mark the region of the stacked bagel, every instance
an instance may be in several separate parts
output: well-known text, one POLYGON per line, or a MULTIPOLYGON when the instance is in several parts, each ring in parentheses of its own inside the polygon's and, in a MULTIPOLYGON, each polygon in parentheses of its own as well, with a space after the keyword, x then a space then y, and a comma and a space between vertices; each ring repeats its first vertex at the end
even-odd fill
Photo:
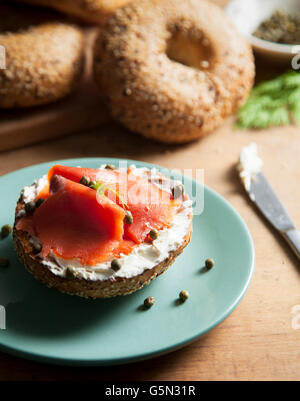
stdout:
POLYGON ((65 96, 73 90, 80 77, 83 67, 83 34, 79 28, 63 21, 54 13, 48 11, 32 9, 31 7, 22 7, 15 5, 0 3, 0 45, 4 46, 6 55, 6 69, 0 70, 0 108, 30 107, 49 103, 65 96))
POLYGON ((20 0, 24 4, 0 1, 0 44, 6 48, 6 70, 0 70, 0 108, 30 107, 48 103, 68 95, 80 80, 84 56, 84 36, 78 23, 92 23, 101 26, 94 48, 94 79, 102 94, 106 97, 113 118, 128 128, 149 138, 168 143, 180 143, 192 141, 214 130, 246 100, 253 84, 254 76, 254 63, 251 48, 219 8, 213 4, 204 0, 28 0, 20 0), (64 12, 68 17, 58 13, 64 12))
POLYGON ((117 0, 108 2, 103 0, 63 0, 59 1, 49 0, 29 0, 22 3, 32 3, 36 6, 8 1, 0 1, 0 45, 5 48, 6 68, 0 70, 0 108, 6 109, 37 106, 53 102, 64 97, 72 92, 78 84, 82 75, 84 63, 84 34, 81 26, 82 22, 103 24, 105 19, 113 12, 115 8, 124 4, 127 0, 117 0), (62 14, 56 10, 63 11, 67 14, 62 14), (50 6, 48 8, 38 6, 50 6))
POLYGON ((74 16, 88 23, 103 24, 109 16, 111 16, 116 9, 128 3, 131 0, 21 0, 21 1, 41 6, 51 7, 52 8, 66 13, 74 16))

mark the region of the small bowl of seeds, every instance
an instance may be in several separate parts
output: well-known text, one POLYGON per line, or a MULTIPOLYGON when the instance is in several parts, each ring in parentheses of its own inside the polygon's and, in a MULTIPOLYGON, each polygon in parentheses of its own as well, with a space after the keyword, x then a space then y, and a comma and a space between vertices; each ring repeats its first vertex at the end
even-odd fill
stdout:
POLYGON ((300 69, 300 0, 292 0, 231 0, 226 8, 226 13, 241 33, 248 38, 253 48, 257 53, 262 54, 275 61, 289 63, 291 68, 300 69))

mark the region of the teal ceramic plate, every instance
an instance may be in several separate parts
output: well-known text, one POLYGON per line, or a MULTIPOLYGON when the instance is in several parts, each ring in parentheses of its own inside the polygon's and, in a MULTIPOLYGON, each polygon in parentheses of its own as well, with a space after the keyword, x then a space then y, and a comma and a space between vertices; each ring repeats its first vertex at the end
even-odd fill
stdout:
MULTIPOLYGON (((127 363, 160 355, 182 347, 213 328, 229 315, 238 304, 248 288, 254 269, 254 249, 252 240, 246 225, 234 209, 221 197, 213 191, 204 187, 204 212, 194 217, 192 239, 190 244, 167 272, 155 280, 148 286, 129 296, 103 300, 88 300, 62 294, 38 282, 29 274, 18 260, 14 250, 11 236, 0 241, 0 255, 10 258, 10 267, 0 269, 0 305, 4 306, 6 311, 6 330, 0 330, 0 347, 4 351, 28 358, 58 364, 81 365, 101 365, 127 363), (145 298, 150 295, 156 297, 156 305, 147 311, 141 311, 139 307, 145 298), (176 299, 182 289, 188 290, 191 297, 183 304, 177 304, 176 299), (215 259, 215 267, 209 271, 202 269, 207 256, 215 259)), ((45 174, 54 162, 25 168, 0 178, 0 226, 7 223, 13 223, 14 209, 21 188, 32 183, 34 179, 45 174)), ((93 158, 65 160, 55 162, 67 165, 97 168, 104 163, 115 163, 119 160, 93 158)), ((200 184, 188 178, 193 190, 200 189, 200 184)), ((133 162, 139 166, 154 166, 139 162, 133 162)), ((3 307, 0 311, 3 321, 3 307)))

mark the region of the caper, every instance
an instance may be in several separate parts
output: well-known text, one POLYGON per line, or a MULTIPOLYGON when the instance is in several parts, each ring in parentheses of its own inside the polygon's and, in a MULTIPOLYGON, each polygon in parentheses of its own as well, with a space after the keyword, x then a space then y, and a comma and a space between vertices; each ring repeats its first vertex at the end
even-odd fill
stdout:
POLYGON ((213 267, 215 263, 213 259, 211 258, 207 258, 205 261, 205 266, 208 270, 212 268, 213 267))
POLYGON ((107 169, 114 170, 115 168, 116 167, 112 164, 106 164, 105 169, 107 169))
POLYGON ((42 249, 42 245, 39 243, 34 243, 32 247, 33 248, 33 252, 36 254, 40 253, 42 249))
POLYGON ((126 214, 124 219, 125 221, 125 223, 130 224, 134 223, 133 222, 133 218, 132 214, 129 210, 125 212, 127 213, 126 214))
POLYGON ((0 267, 5 267, 9 266, 9 260, 6 258, 0 258, 0 267))
POLYGON ((89 186, 90 182, 90 181, 89 177, 85 176, 82 176, 79 182, 81 184, 85 186, 89 186))
POLYGON ((182 184, 178 184, 171 188, 172 197, 175 199, 181 198, 183 194, 184 190, 183 186, 182 184))
POLYGON ((96 184, 97 185, 96 181, 92 180, 93 181, 90 181, 89 187, 93 189, 95 189, 96 184))
POLYGON ((144 301, 144 306, 148 309, 152 307, 155 303, 155 298, 151 296, 147 297, 144 301))
POLYGON ((158 231, 155 229, 151 229, 151 230, 149 234, 149 235, 152 240, 156 240, 158 237, 158 231))
POLYGON ((29 214, 33 213, 36 207, 35 202, 31 201, 25 204, 25 211, 29 214))
POLYGON ((120 263, 117 259, 113 259, 111 262, 111 269, 116 272, 117 271, 121 269, 121 267, 120 263))
POLYGON ((1 233, 2 238, 6 237, 12 232, 12 228, 9 224, 5 224, 7 225, 2 226, 1 233))
POLYGON ((183 290, 179 293, 179 297, 182 302, 185 302, 189 297, 189 292, 185 290, 183 290))
POLYGON ((77 272, 73 269, 75 268, 70 267, 67 267, 66 272, 66 277, 68 280, 72 280, 76 278, 77 276, 77 272))
POLYGON ((46 200, 42 198, 39 198, 35 203, 36 208, 37 208, 42 205, 42 203, 46 200))

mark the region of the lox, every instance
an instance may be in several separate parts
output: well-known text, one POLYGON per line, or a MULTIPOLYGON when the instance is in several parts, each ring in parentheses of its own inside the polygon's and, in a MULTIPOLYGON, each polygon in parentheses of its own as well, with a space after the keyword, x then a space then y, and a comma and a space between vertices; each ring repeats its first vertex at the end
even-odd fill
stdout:
POLYGON ((43 257, 48 256, 51 250, 59 256, 68 259, 78 258, 81 263, 92 265, 108 260, 113 257, 118 257, 122 254, 129 254, 135 247, 149 239, 149 232, 153 229, 159 230, 170 226, 177 203, 168 192, 160 189, 147 180, 132 173, 130 169, 126 171, 69 167, 55 164, 48 172, 48 183, 36 197, 45 199, 41 206, 35 210, 32 215, 24 217, 17 222, 17 230, 27 231, 40 239, 43 245, 42 252, 43 257), (96 182, 105 189, 100 192, 79 183, 83 175, 96 182), (132 224, 127 224, 124 220, 127 210, 131 211, 133 218, 132 224))

